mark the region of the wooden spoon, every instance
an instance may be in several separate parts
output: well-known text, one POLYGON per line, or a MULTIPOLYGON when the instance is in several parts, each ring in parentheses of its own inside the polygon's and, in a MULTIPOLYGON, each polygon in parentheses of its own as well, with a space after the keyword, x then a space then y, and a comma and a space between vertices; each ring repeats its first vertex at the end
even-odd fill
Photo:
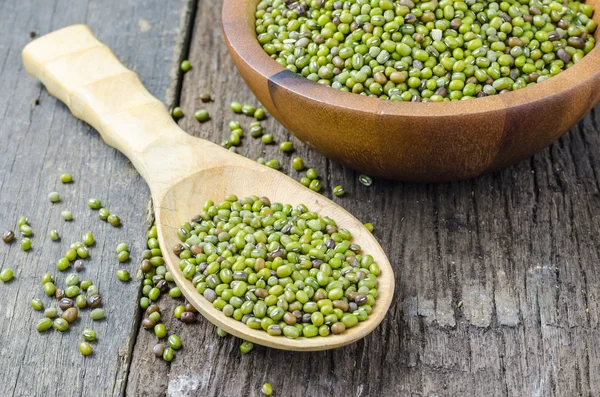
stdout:
POLYGON ((75 25, 51 33, 32 42, 25 47, 22 55, 26 70, 41 81, 51 93, 67 105, 75 117, 85 121, 99 131, 104 141, 127 156, 150 187, 154 205, 159 240, 167 266, 187 299, 209 321, 236 336, 263 345, 280 349, 306 351, 331 349, 351 343, 370 333, 382 320, 391 303, 394 290, 394 274, 384 251, 366 228, 348 212, 328 199, 306 188, 282 173, 230 152, 210 142, 190 136, 178 127, 163 104, 144 88, 137 74, 121 64, 109 48, 98 41, 87 26, 75 25), (252 330, 242 323, 226 316, 198 293, 191 282, 184 278, 178 265, 179 259, 170 248, 180 242, 176 232, 180 225, 201 212, 202 203, 207 199, 222 200, 226 194, 267 196, 273 201, 297 205, 303 202, 311 209, 336 220, 339 226, 349 229, 364 251, 371 254, 380 267, 381 273, 378 279, 378 298, 368 319, 343 334, 324 337, 289 339, 285 337, 274 337, 261 330, 252 330))

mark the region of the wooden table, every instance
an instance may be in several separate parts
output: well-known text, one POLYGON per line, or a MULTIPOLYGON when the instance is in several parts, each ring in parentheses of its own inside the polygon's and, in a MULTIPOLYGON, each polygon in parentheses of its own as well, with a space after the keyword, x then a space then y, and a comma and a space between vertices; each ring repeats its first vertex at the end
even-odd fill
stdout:
MULTIPOLYGON (((234 337, 218 338, 214 327, 203 319, 186 326, 170 315, 178 302, 168 297, 160 301, 168 329, 180 335, 185 347, 170 364, 153 357, 154 335, 140 327, 140 279, 124 284, 116 279, 116 244, 123 240, 131 246, 132 260, 126 266, 133 274, 141 259, 150 212, 148 189, 129 162, 116 151, 104 145, 95 131, 78 121, 23 70, 19 53, 34 31, 39 35, 75 23, 88 23, 100 39, 110 46, 124 63, 138 72, 149 91, 169 104, 180 104, 187 116, 179 123, 191 134, 217 142, 227 138, 228 120, 249 121, 230 112, 229 102, 257 103, 228 58, 220 27, 220 1, 162 0, 7 0, 0 3, 0 231, 16 228, 17 217, 26 214, 34 230, 33 250, 23 253, 17 244, 0 244, 0 268, 14 268, 15 280, 0 286, 0 382, 4 396, 163 396, 259 396, 262 383, 271 382, 277 396, 597 396, 600 392, 599 293, 600 148, 598 106, 553 147, 505 171, 463 183, 431 185, 393 183, 377 180, 369 189, 358 182, 357 173, 339 166, 301 144, 270 117, 263 125, 278 143, 291 138, 306 164, 320 171, 328 198, 333 185, 345 185, 347 196, 334 199, 358 217, 375 225, 375 233, 394 265, 397 287, 395 300, 385 321, 370 337, 342 349, 316 353, 286 353, 257 346, 250 355, 241 355, 234 337), (82 277, 93 279, 105 298, 106 320, 92 324, 86 311, 69 332, 38 334, 34 326, 41 316, 28 305, 32 297, 42 297, 41 274, 55 271, 55 261, 88 230, 98 239, 82 277), (99 220, 86 204, 89 197, 100 197, 107 208, 122 217, 123 226, 117 229, 99 220), (81 329, 91 325, 99 334, 93 357, 85 358, 77 352, 81 329), (201 125, 190 116, 201 106, 210 110, 212 121, 201 125), (61 172, 72 172, 76 182, 63 186, 57 179, 61 172), (188 57, 193 70, 181 77, 176 66, 188 57), (62 203, 51 204, 45 196, 55 189, 62 194, 62 203), (215 101, 204 106, 198 98, 204 91, 214 93, 215 101), (57 228, 63 236, 59 244, 48 239, 48 230, 57 228), (75 219, 68 224, 59 217, 64 208, 73 211, 75 219)), ((278 147, 245 137, 239 153, 250 158, 283 158, 283 171, 300 179, 278 147)))

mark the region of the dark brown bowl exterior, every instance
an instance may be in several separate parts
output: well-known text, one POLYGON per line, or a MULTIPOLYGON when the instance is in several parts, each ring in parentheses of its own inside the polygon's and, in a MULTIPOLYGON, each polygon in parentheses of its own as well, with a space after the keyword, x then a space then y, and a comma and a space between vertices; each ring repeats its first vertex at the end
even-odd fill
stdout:
MULTIPOLYGON (((222 15, 223 29, 229 51, 237 68, 256 97, 279 122, 301 140, 326 156, 346 166, 373 176, 402 181, 431 182, 443 182, 467 179, 492 171, 499 170, 531 156, 553 142, 584 116, 600 99, 600 44, 570 69, 537 85, 505 94, 470 100, 445 103, 415 103, 387 101, 344 92, 312 82, 285 69, 266 54, 256 39, 254 28, 256 0, 225 0, 222 15)), ((587 1, 597 10, 593 18, 600 24, 600 0, 587 1)), ((599 40, 600 29, 596 29, 595 36, 599 40)))

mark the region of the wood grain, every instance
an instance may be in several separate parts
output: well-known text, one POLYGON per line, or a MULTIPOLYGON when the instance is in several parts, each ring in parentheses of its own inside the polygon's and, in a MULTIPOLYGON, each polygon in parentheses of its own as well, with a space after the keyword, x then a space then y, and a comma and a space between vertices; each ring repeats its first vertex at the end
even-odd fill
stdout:
MULTIPOLYGON (((135 343, 126 392, 132 396, 259 396, 262 382, 272 382, 277 396, 362 396, 383 395, 443 397, 465 396, 596 396, 600 387, 600 348, 598 344, 599 295, 600 211, 600 107, 596 107, 570 133, 536 156, 505 171, 471 181, 442 185, 415 185, 376 181, 369 189, 359 184, 355 173, 306 148, 271 118, 262 124, 279 141, 291 139, 307 165, 315 167, 322 176, 326 191, 342 183, 349 194, 335 199, 361 220, 374 222, 379 240, 393 262, 396 278, 396 300, 389 317, 374 335, 345 349, 321 353, 285 353, 258 347, 248 357, 238 353, 239 340, 217 338, 214 327, 204 320, 187 326, 165 314, 168 329, 179 334, 185 346, 170 365, 154 358, 149 350, 155 343, 154 335, 141 329, 135 343)), ((13 227, 19 214, 29 215, 36 234, 33 251, 25 255, 15 246, 0 245, 0 267, 17 269, 15 282, 0 286, 0 378, 8 395, 119 395, 114 383, 127 373, 127 350, 119 362, 118 347, 137 331, 126 328, 134 315, 134 291, 126 291, 132 307, 110 312, 94 357, 83 362, 76 351, 79 332, 41 337, 31 330, 37 317, 28 304, 43 272, 51 269, 67 244, 89 229, 99 238, 88 267, 113 305, 123 288, 113 276, 112 260, 115 242, 136 233, 140 240, 127 238, 132 250, 132 270, 144 244, 144 202, 150 195, 143 182, 123 157, 104 145, 96 133, 77 121, 22 70, 19 54, 31 30, 47 32, 70 23, 87 22, 127 65, 135 69, 151 92, 161 99, 170 82, 164 79, 172 59, 181 59, 181 53, 174 54, 173 42, 185 43, 184 37, 173 38, 180 20, 169 16, 178 8, 147 0, 135 9, 130 2, 35 2, 3 2, 0 7, 0 139, 0 228, 13 227), (84 204, 91 195, 98 195, 125 220, 123 230, 99 222, 84 204), (44 197, 53 189, 59 189, 67 206, 76 214, 75 222, 66 226, 44 197), (63 171, 73 172, 77 183, 63 188, 55 179, 63 171), (58 246, 45 239, 47 229, 57 227, 65 236, 58 246), (153 22, 144 35, 133 27, 149 27, 138 19, 153 22), (30 107, 33 98, 42 98, 40 107, 30 107)), ((185 76, 181 103, 188 115, 201 106, 210 109, 213 121, 200 125, 190 116, 180 122, 185 130, 218 143, 228 137, 226 122, 236 118, 247 126, 251 120, 232 114, 227 108, 232 99, 257 104, 228 58, 219 25, 219 7, 200 0, 190 54, 194 69, 185 76), (217 102, 203 106, 197 95, 206 91, 214 92, 217 102)), ((249 157, 289 159, 273 145, 267 146, 248 137, 239 151, 249 157)), ((177 303, 169 298, 162 304, 164 313, 170 313, 177 303)), ((172 69, 172 93, 177 93, 177 69, 172 69)), ((284 171, 299 179, 287 160, 282 162, 284 171)))
POLYGON ((8 246, 0 242, 0 268, 14 268, 16 276, 12 282, 0 285, 0 379, 4 396, 115 396, 124 394, 138 322, 137 314, 138 284, 135 280, 125 285, 116 279, 116 244, 122 240, 130 244, 132 260, 123 266, 134 272, 143 250, 149 192, 144 182, 125 158, 105 145, 95 131, 73 118, 66 107, 50 96, 23 68, 20 52, 30 39, 30 32, 45 33, 73 23, 87 23, 93 27, 100 38, 113 47, 119 58, 143 75, 143 81, 153 94, 169 102, 165 95, 174 80, 169 77, 170 69, 178 64, 175 48, 181 32, 180 21, 188 6, 188 0, 178 0, 165 7, 163 2, 151 0, 137 1, 8 1, 0 2, 0 158, 0 228, 15 230, 17 217, 26 214, 34 231, 33 250, 23 253, 16 242, 8 246), (32 298, 41 297, 47 308, 51 301, 44 297, 39 278, 47 271, 54 273, 61 285, 66 275, 57 271, 55 264, 72 242, 79 241, 85 231, 92 231, 97 239, 81 277, 94 280, 105 299, 106 320, 93 324, 86 310, 69 332, 61 334, 53 330, 41 335, 35 331, 35 324, 43 315, 32 310, 29 303, 32 298), (89 197, 99 197, 105 206, 121 217, 124 226, 115 228, 99 220, 96 213, 86 206, 89 197), (77 350, 81 331, 89 325, 97 331, 99 340, 94 346, 95 354, 85 360, 77 350), (51 205, 45 196, 53 189, 61 193, 62 203, 51 205), (69 185, 62 185, 57 178, 63 172, 72 172, 75 182, 69 185), (63 235, 60 244, 50 241, 47 230, 56 228, 63 235), (74 213, 74 221, 66 224, 59 215, 66 208, 74 213))
MULTIPOLYGON (((397 290, 395 302, 382 326, 363 341, 335 351, 316 353, 289 353, 258 347, 249 355, 239 354, 239 341, 229 337, 220 339, 206 320, 187 326, 169 318, 168 327, 181 335, 185 348, 169 366, 154 359, 149 350, 156 343, 152 334, 140 329, 127 394, 151 396, 260 396, 260 385, 270 382, 278 396, 373 396, 377 395, 445 397, 464 396, 595 396, 600 388, 600 349, 597 345, 600 279, 596 266, 600 250, 598 222, 600 217, 599 136, 599 107, 594 108, 570 133, 536 156, 504 171, 466 182, 437 185, 402 184, 377 180, 369 189, 358 183, 357 174, 319 155, 296 140, 271 117, 264 124, 266 132, 273 133, 276 141, 293 140, 297 154, 322 175, 326 197, 334 186, 342 183, 348 192, 344 198, 333 198, 360 219, 375 223, 375 233, 395 268, 397 290), (152 377, 152 366, 170 374, 152 377)), ((179 123, 193 135, 220 142, 228 137, 227 121, 235 118, 247 128, 251 120, 228 110, 232 100, 258 105, 229 59, 218 22, 220 9, 212 3, 200 1, 190 51, 193 69, 184 76, 181 103, 186 115, 202 107, 211 111, 211 122, 200 124, 188 116, 179 123), (198 96, 206 92, 214 93, 215 103, 203 104, 198 96)), ((250 158, 281 158, 284 171, 297 179, 304 174, 291 170, 290 155, 282 154, 276 145, 266 145, 247 136, 238 151, 250 158)), ((176 304, 170 299, 164 302, 165 311, 172 311, 176 304)))

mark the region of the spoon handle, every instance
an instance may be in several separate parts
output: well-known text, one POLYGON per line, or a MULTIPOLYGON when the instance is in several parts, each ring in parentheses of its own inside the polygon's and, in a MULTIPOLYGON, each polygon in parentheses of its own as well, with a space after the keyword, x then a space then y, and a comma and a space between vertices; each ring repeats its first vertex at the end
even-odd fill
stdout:
POLYGON ((138 75, 121 64, 110 49, 95 38, 90 29, 84 25, 74 25, 48 34, 29 43, 22 52, 25 69, 44 84, 49 92, 66 104, 74 116, 86 122, 99 131, 104 141, 127 156, 152 188, 185 176, 191 171, 180 167, 191 154, 185 149, 193 139, 194 146, 203 145, 215 146, 205 141, 193 138, 178 127, 162 102, 155 98, 145 89, 138 75), (157 181, 156 170, 163 171, 157 181), (171 161, 180 166, 171 167, 171 161), (171 170, 165 175, 165 169, 171 170))

